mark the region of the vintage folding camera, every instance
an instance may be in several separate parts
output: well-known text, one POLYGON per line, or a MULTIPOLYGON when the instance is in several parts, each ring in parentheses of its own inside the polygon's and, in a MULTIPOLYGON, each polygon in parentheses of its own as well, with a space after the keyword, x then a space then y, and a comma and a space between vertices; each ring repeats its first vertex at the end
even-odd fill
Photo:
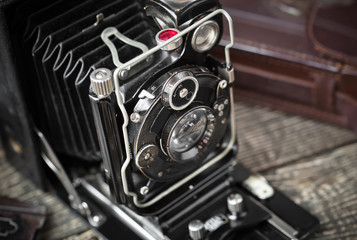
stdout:
POLYGON ((7 18, 12 30, 10 34, 16 48, 15 53, 19 62, 19 84, 27 104, 35 141, 35 151, 53 171, 64 187, 63 196, 68 197, 72 207, 78 211, 107 238, 112 239, 125 235, 125 239, 246 239, 303 239, 313 232, 319 224, 318 220, 275 189, 260 175, 250 173, 236 161, 237 147, 233 101, 234 70, 230 61, 229 49, 234 45, 232 19, 216 0, 149 0, 57 1, 51 2, 30 0, 11 5, 7 18), (210 55, 211 50, 219 43, 223 30, 223 24, 227 24, 231 40, 225 48, 225 62, 221 62, 210 55))

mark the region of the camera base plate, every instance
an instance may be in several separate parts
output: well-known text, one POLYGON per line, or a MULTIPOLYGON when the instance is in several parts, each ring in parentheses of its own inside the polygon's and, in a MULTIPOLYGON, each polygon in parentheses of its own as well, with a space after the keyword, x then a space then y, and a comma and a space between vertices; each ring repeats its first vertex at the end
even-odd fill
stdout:
MULTIPOLYGON (((226 175, 226 180, 215 185, 210 191, 195 198, 193 194, 188 196, 191 202, 190 206, 171 208, 165 212, 155 217, 148 217, 139 215, 127 208, 113 203, 108 196, 101 191, 98 182, 84 180, 79 187, 81 192, 89 203, 99 207, 107 217, 107 221, 97 229, 103 236, 109 239, 114 239, 118 236, 125 234, 126 239, 138 239, 138 237, 145 239, 190 239, 188 228, 189 222, 197 218, 204 223, 205 235, 204 239, 270 239, 274 240, 297 239, 304 239, 316 230, 320 224, 318 219, 296 204, 277 189, 274 189, 274 195, 266 199, 261 200, 248 189, 244 187, 244 181, 253 175, 240 164, 236 164, 233 171, 226 175), (243 199, 242 211, 234 214, 227 208, 227 197, 233 193, 239 194, 243 199), (173 208, 178 210, 175 215, 173 208)), ((199 194, 200 189, 196 189, 199 194)))

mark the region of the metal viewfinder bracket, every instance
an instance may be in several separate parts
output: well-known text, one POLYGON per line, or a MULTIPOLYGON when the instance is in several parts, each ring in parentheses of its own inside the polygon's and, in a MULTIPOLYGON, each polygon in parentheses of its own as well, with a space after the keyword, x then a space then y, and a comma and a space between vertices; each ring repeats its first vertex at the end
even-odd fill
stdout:
MULTIPOLYGON (((226 156, 230 151, 234 144, 235 140, 234 109, 232 88, 230 88, 230 95, 231 107, 230 120, 232 124, 230 124, 230 131, 231 135, 230 140, 226 148, 219 154, 190 174, 182 179, 178 181, 146 203, 140 203, 137 194, 129 190, 126 174, 126 170, 130 163, 131 159, 130 145, 129 141, 127 128, 129 121, 129 116, 125 108, 123 100, 120 91, 120 86, 119 82, 120 76, 123 70, 130 69, 149 57, 149 56, 162 49, 167 45, 200 26, 201 25, 208 20, 219 14, 224 15, 227 20, 229 25, 230 43, 225 46, 225 55, 226 67, 224 75, 227 79, 229 83, 233 83, 234 79, 234 72, 230 58, 229 50, 234 44, 233 21, 229 14, 224 9, 218 9, 209 14, 181 31, 176 35, 164 42, 142 53, 142 54, 134 58, 123 64, 119 62, 117 52, 113 44, 108 37, 113 34, 123 41, 129 39, 119 33, 118 35, 113 29, 113 28, 105 29, 102 34, 102 39, 109 47, 112 53, 113 61, 119 63, 114 71, 113 78, 114 76, 115 92, 118 105, 122 113, 124 121, 122 127, 125 149, 126 158, 121 168, 121 173, 124 193, 128 196, 133 197, 134 204, 139 208, 145 208, 154 204, 205 170, 226 156)), ((128 42, 132 43, 133 39, 128 42)))
POLYGON ((109 37, 114 36, 126 44, 139 49, 144 53, 148 51, 148 47, 144 44, 140 42, 134 40, 127 37, 121 33, 114 27, 105 28, 101 34, 102 41, 107 45, 110 50, 112 57, 114 63, 117 68, 121 68, 118 76, 122 80, 128 79, 130 77, 146 67, 152 62, 152 58, 150 54, 144 59, 142 59, 138 62, 142 62, 142 64, 137 64, 130 66, 122 67, 123 63, 119 60, 118 52, 114 44, 109 37))

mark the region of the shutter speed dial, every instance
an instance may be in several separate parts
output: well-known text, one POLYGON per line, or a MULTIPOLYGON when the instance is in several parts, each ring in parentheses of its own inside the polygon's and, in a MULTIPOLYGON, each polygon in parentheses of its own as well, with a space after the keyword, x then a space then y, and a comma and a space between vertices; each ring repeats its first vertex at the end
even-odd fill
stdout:
POLYGON ((199 88, 198 82, 193 73, 189 71, 184 71, 176 73, 168 79, 164 86, 162 95, 162 99, 163 105, 177 111, 182 110, 189 106, 195 98, 199 88))

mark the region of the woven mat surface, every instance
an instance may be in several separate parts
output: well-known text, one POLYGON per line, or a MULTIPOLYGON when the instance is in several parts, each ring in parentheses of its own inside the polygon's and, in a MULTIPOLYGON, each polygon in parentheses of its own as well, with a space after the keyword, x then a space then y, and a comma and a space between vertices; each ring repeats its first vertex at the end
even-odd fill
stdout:
POLYGON ((80 218, 58 198, 52 194, 44 192, 36 187, 31 181, 27 179, 21 174, 5 159, 4 152, 0 150, 0 195, 15 199, 37 206, 46 206, 46 222, 39 236, 40 240, 64 239, 71 240, 98 240, 100 239, 93 230, 90 230, 87 224, 80 218))
MULTIPOLYGON (((320 230, 310 239, 357 239, 357 135, 349 130, 323 123, 265 108, 237 103, 235 109, 237 130, 240 146, 238 160, 252 170, 259 172, 266 176, 271 183, 289 196, 296 202, 318 216, 324 223, 320 230)), ((5 159, 3 152, 0 157, 0 194, 36 205, 46 205, 48 211, 46 223, 39 239, 97 239, 95 232, 56 197, 48 193, 44 193, 14 169, 5 159)))

